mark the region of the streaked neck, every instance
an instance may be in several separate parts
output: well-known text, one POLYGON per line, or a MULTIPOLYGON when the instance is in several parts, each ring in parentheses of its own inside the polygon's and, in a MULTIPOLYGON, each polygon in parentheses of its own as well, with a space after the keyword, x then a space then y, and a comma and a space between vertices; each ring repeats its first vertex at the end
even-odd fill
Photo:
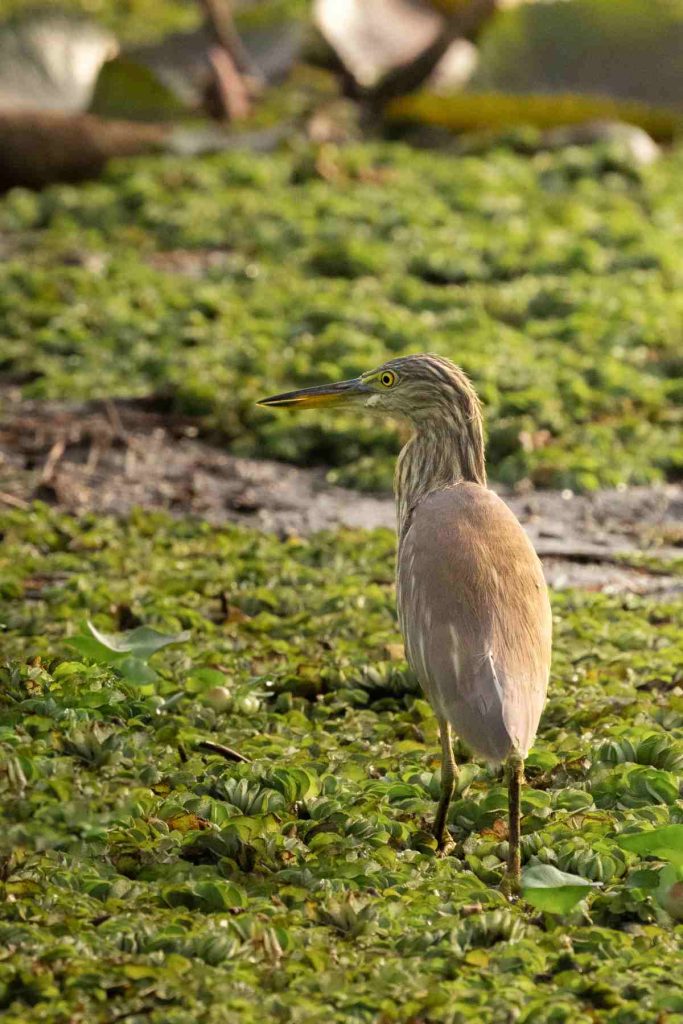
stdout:
POLYGON ((463 420, 454 412, 453 416, 426 421, 417 425, 414 434, 401 451, 397 463, 394 481, 399 532, 401 539, 410 524, 410 518, 415 507, 431 493, 449 487, 462 481, 471 481, 486 487, 486 477, 482 420, 478 413, 469 420, 463 420))

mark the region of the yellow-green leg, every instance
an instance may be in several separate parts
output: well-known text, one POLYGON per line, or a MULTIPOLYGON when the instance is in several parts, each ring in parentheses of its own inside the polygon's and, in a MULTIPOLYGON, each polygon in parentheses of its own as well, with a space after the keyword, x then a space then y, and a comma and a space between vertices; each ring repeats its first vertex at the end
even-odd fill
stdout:
POLYGON ((452 733, 450 723, 443 719, 439 719, 439 727, 442 753, 441 776, 441 793, 434 824, 433 833, 437 841, 439 853, 448 853, 454 845, 446 827, 447 814, 454 790, 458 772, 452 749, 452 733))
POLYGON ((520 836, 521 828, 521 789, 524 778, 524 760, 519 754, 514 753, 508 758, 507 765, 509 813, 509 846, 507 872, 504 884, 504 888, 509 895, 515 895, 520 892, 521 880, 520 836))

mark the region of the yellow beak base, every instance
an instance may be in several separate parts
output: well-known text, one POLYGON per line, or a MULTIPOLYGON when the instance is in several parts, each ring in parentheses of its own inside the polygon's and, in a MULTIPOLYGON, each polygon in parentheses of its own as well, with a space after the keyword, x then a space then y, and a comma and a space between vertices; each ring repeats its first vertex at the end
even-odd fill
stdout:
POLYGON ((362 383, 360 377, 351 380, 297 390, 276 395, 259 400, 257 404, 264 407, 293 408, 301 409, 327 407, 344 403, 357 396, 365 393, 370 390, 362 383))

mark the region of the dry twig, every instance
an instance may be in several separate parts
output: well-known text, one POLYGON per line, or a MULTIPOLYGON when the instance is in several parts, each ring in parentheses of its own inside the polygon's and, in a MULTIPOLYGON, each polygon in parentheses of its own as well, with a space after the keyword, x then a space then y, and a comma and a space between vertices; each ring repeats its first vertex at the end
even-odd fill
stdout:
POLYGON ((43 467, 40 479, 43 484, 48 483, 53 479, 57 466, 64 454, 66 446, 66 439, 62 436, 53 443, 43 467))
POLYGON ((250 759, 229 747, 222 744, 207 740, 203 740, 197 744, 198 748, 205 750, 209 752, 218 754, 229 760, 246 763, 250 763, 250 759))

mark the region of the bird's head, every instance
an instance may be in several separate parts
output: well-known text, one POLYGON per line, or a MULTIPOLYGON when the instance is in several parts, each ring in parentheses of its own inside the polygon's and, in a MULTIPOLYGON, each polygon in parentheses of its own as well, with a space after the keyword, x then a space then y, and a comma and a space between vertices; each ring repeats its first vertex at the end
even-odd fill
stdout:
POLYGON ((419 424, 442 418, 458 418, 467 422, 479 417, 479 403, 475 392, 465 374, 448 359, 428 353, 393 359, 353 379, 288 392, 259 400, 260 406, 303 409, 336 406, 354 406, 385 413, 419 424))

